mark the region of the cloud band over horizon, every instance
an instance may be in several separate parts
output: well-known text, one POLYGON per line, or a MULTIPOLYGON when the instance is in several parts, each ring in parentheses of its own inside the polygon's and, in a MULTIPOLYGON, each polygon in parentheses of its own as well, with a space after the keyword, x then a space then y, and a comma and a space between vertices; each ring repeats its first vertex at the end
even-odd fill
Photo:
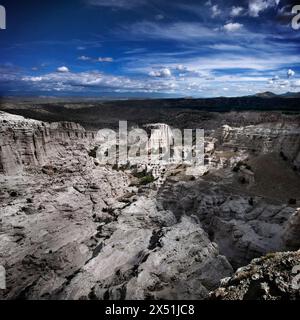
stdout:
POLYGON ((8 13, 8 29, 0 31, 1 52, 0 57, 0 95, 65 95, 100 96, 108 93, 115 96, 130 94, 140 96, 193 96, 197 97, 246 95, 264 91, 279 93, 290 91, 300 91, 300 71, 299 50, 300 31, 293 30, 290 25, 292 2, 282 0, 246 0, 172 1, 144 0, 125 1, 121 0, 108 1, 104 0, 74 0, 71 5, 68 1, 45 1, 42 5, 29 0, 26 5, 14 0, 3 1, 8 13))

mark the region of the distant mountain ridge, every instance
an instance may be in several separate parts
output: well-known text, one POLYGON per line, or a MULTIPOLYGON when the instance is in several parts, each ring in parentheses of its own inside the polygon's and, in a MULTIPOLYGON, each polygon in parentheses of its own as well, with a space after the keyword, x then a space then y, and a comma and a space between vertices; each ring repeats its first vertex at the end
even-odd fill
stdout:
POLYGON ((284 98, 300 98, 300 92, 287 92, 283 94, 278 95, 272 92, 268 91, 264 92, 263 92, 255 94, 254 97, 265 98, 275 98, 279 97, 284 98))
POLYGON ((300 98, 300 92, 288 92, 286 93, 281 95, 281 97, 290 98, 300 98))
POLYGON ((272 92, 268 91, 264 92, 255 94, 255 97, 266 98, 273 98, 278 97, 278 95, 272 92))

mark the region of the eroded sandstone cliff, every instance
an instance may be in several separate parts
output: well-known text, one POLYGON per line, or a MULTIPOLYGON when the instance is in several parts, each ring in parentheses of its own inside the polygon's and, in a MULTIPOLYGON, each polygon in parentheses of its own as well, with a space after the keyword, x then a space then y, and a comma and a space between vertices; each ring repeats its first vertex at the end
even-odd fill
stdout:
MULTIPOLYGON (((136 168, 117 168, 107 165, 99 165, 90 150, 94 147, 95 133, 87 131, 79 125, 70 122, 46 123, 0 112, 0 265, 5 266, 7 277, 7 289, 0 291, 0 298, 8 299, 206 299, 219 285, 221 279, 232 277, 235 269, 247 264, 253 259, 271 252, 299 248, 299 211, 297 207, 299 199, 299 176, 297 164, 299 149, 299 127, 297 123, 247 126, 243 128, 220 127, 210 131, 206 137, 205 166, 200 175, 186 175, 186 166, 156 167, 151 169, 159 179, 145 185, 133 174, 136 168), (280 181, 281 189, 271 187, 272 180, 280 181), (271 179, 264 165, 267 162, 271 170, 271 179), (277 175, 273 174, 275 167, 280 169, 277 175), (266 178, 261 178, 261 172, 266 172, 266 178), (295 198, 295 202, 289 203, 289 198, 295 198), (289 188, 287 193, 281 190, 289 188)), ((245 298, 246 289, 241 293, 227 294, 227 289, 220 289, 225 297, 245 298)), ((287 256, 278 254, 277 262, 287 256)), ((299 261, 299 256, 295 254, 292 259, 299 261)), ((242 288, 251 284, 242 282, 242 288)))

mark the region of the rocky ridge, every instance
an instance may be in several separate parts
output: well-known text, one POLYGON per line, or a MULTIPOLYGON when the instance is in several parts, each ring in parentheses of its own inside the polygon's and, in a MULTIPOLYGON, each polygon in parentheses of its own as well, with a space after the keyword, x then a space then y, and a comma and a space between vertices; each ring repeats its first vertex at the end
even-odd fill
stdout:
POLYGON ((300 300, 300 286, 299 275, 300 267, 299 263, 300 259, 300 251, 295 252, 273 253, 258 259, 254 259, 250 264, 237 270, 237 272, 231 277, 226 278, 221 281, 221 287, 210 294, 210 299, 215 300, 300 300))

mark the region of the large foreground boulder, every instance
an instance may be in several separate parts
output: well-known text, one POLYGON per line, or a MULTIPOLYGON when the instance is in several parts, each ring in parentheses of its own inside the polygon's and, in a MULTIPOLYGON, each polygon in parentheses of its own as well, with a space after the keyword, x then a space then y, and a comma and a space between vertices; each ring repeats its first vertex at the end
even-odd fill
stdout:
POLYGON ((300 300, 300 249, 299 251, 291 252, 269 254, 261 258, 253 260, 248 266, 240 268, 232 277, 223 279, 221 282, 221 287, 214 291, 210 296, 211 299, 226 300, 300 300))

